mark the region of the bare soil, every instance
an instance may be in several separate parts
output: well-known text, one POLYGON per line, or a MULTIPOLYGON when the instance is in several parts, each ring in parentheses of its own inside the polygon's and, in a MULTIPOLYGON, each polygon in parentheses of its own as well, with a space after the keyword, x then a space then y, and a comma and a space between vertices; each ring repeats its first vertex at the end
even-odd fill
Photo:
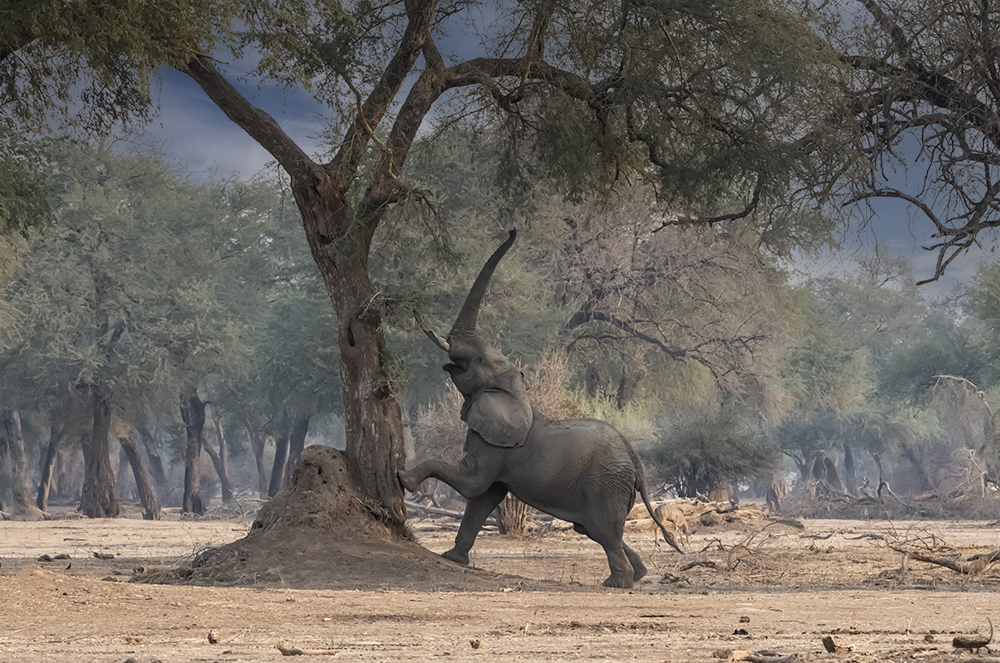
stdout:
MULTIPOLYGON (((57 661, 74 662, 275 661, 282 659, 278 643, 341 660, 559 661, 584 659, 658 661, 727 660, 743 651, 828 661, 971 660, 975 655, 950 646, 955 634, 989 633, 988 616, 1000 625, 995 591, 1000 587, 1000 570, 991 566, 977 577, 964 577, 946 568, 911 560, 901 573, 901 556, 887 542, 968 556, 1000 548, 1000 528, 985 522, 804 521, 804 531, 772 522, 695 530, 684 557, 656 545, 649 530, 626 535, 650 566, 650 576, 633 591, 600 588, 608 569, 601 548, 570 531, 514 540, 486 530, 476 544, 471 571, 444 561, 400 582, 378 563, 365 578, 358 563, 348 575, 335 565, 310 568, 317 589, 292 589, 278 578, 246 578, 240 587, 147 584, 128 582, 137 568, 186 568, 200 551, 244 538, 251 528, 248 522, 149 521, 120 519, 0 523, 0 661, 57 661), (828 655, 821 642, 827 634, 854 652, 828 655), (696 560, 716 564, 678 571, 682 564, 696 560), (38 561, 40 556, 70 555, 69 559, 38 561), (470 578, 464 590, 455 577, 470 578), (209 643, 210 630, 220 641, 209 643)), ((435 554, 451 546, 456 523, 446 518, 414 521, 415 537, 435 554)))
POLYGON ((695 523, 684 556, 655 544, 647 521, 633 521, 625 538, 644 557, 651 573, 633 590, 611 590, 599 585, 608 573, 605 556, 596 544, 567 530, 515 539, 485 530, 473 551, 472 569, 452 564, 436 555, 451 546, 458 523, 449 517, 410 521, 416 543, 392 535, 367 514, 371 507, 348 485, 343 457, 328 448, 311 447, 304 452, 291 487, 260 508, 232 520, 150 522, 136 519, 0 522, 0 663, 30 661, 143 663, 273 661, 294 653, 348 661, 564 661, 582 659, 656 661, 821 661, 987 660, 988 651, 974 653, 951 646, 956 634, 971 641, 990 632, 1000 580, 1000 564, 980 562, 976 574, 960 574, 944 566, 911 558, 907 551, 948 563, 1000 550, 1000 528, 992 522, 923 522, 839 520, 778 521, 750 509, 704 516, 695 523), (841 653, 827 653, 822 642, 832 636, 841 653))

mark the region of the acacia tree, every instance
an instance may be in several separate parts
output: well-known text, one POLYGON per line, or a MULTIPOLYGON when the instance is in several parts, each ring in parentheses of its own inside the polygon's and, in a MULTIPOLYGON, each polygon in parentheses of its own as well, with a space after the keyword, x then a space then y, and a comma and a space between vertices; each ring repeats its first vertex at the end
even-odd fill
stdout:
POLYGON ((860 151, 868 155, 871 168, 865 176, 852 180, 852 195, 855 200, 874 198, 896 199, 913 208, 931 224, 931 241, 925 248, 938 253, 934 273, 919 283, 935 282, 955 259, 1000 228, 1000 73, 996 62, 1000 43, 1000 3, 995 0, 849 0, 828 5, 832 12, 824 36, 841 51, 841 61, 851 68, 842 110, 829 116, 838 126, 853 118, 854 141, 860 151), (903 183, 897 172, 913 168, 918 172, 912 183, 903 183))
POLYGON ((405 2, 344 4, 321 0, 260 0, 239 4, 217 0, 171 0, 152 12, 119 0, 90 0, 65 13, 57 0, 21 4, 0 33, 0 54, 10 109, 29 118, 40 99, 60 99, 75 70, 45 66, 51 60, 82 64, 96 84, 87 88, 97 101, 86 106, 86 119, 129 108, 145 110, 143 76, 161 66, 172 66, 189 75, 222 111, 273 156, 288 175, 309 245, 337 315, 349 469, 374 509, 399 526, 404 521, 403 496, 395 475, 404 460, 400 411, 385 361, 384 299, 373 286, 367 266, 373 238, 390 206, 423 194, 406 182, 404 165, 414 138, 433 110, 468 101, 485 120, 509 129, 510 175, 536 175, 517 171, 517 157, 533 152, 551 173, 569 178, 577 189, 611 187, 616 178, 652 175, 664 197, 694 201, 687 212, 705 221, 744 217, 783 198, 792 174, 800 171, 805 128, 815 115, 809 100, 824 97, 829 57, 807 28, 805 17, 784 3, 767 0, 719 0, 707 6, 635 4, 526 2, 497 8, 482 28, 485 56, 466 59, 445 55, 438 43, 463 19, 476 20, 477 3, 412 0, 405 2), (232 85, 211 55, 217 38, 226 46, 254 45, 261 53, 254 75, 308 88, 340 114, 342 130, 330 159, 314 159, 232 85), (99 15, 115 17, 115 31, 100 23, 99 15))

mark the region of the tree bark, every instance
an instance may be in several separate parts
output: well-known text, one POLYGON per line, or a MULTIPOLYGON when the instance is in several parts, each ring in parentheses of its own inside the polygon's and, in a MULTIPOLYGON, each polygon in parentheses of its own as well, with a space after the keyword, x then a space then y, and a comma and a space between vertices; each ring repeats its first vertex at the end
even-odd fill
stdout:
POLYGON ((346 436, 346 452, 352 477, 367 500, 367 506, 384 520, 397 526, 401 534, 405 515, 403 492, 396 475, 406 462, 401 411, 393 391, 391 378, 384 369, 385 336, 379 307, 373 303, 377 295, 366 270, 370 236, 364 233, 349 234, 337 228, 348 228, 352 226, 343 201, 318 200, 313 188, 295 187, 295 192, 313 255, 335 306, 339 325, 339 339, 346 436), (334 245, 330 242, 340 236, 334 245))
POLYGON ((212 418, 219 448, 217 453, 210 444, 205 443, 205 449, 212 461, 220 482, 223 503, 228 504, 234 501, 234 491, 226 469, 226 443, 220 421, 216 413, 215 405, 213 403, 212 410, 212 418))
POLYGON ((268 496, 272 497, 278 493, 282 486, 286 461, 288 456, 289 444, 289 432, 286 427, 275 439, 275 454, 273 462, 268 492, 268 496))
POLYGON ((205 505, 200 490, 200 467, 201 453, 204 443, 205 406, 198 396, 195 388, 189 387, 182 392, 180 398, 180 411, 186 430, 187 442, 185 454, 185 466, 184 489, 182 504, 182 511, 186 513, 205 514, 205 505))
POLYGON ((266 437, 261 429, 251 422, 247 422, 245 428, 250 438, 251 445, 254 456, 258 482, 258 495, 260 499, 268 499, 268 485, 266 469, 264 463, 263 456, 266 443, 266 437))
POLYGON ((89 438, 84 438, 83 451, 85 468, 84 479, 79 510, 85 515, 92 518, 111 518, 120 516, 120 508, 115 492, 114 477, 111 467, 109 453, 110 405, 97 388, 92 388, 92 400, 93 422, 92 432, 89 438))
POLYGON ((295 466, 296 466, 304 448, 304 444, 308 431, 310 419, 307 415, 296 419, 290 432, 288 458, 285 464, 283 483, 283 487, 289 487, 294 473, 295 466))
POLYGON ((845 441, 843 445, 844 449, 845 487, 848 493, 855 496, 857 492, 857 482, 855 465, 853 455, 853 451, 851 445, 845 441))
POLYGON ((118 439, 132 469, 139 495, 140 502, 144 509, 143 516, 144 520, 161 520, 161 509, 152 488, 149 477, 136 444, 131 438, 121 435, 118 439))
POLYGON ((148 469, 152 475, 158 498, 161 504, 168 504, 172 492, 164 468, 156 443, 151 433, 145 427, 137 428, 148 462, 148 469))
MULTIPOLYGON (((931 477, 928 473, 925 467, 920 453, 910 445, 904 444, 902 447, 903 456, 909 461, 915 472, 920 485, 916 487, 916 491, 924 491, 935 490, 935 486, 931 477)), ((900 490, 899 485, 896 490, 900 490)), ((905 487, 903 491, 906 495, 905 487)))
POLYGON ((5 444, 0 444, 0 450, 4 450, 9 466, 12 484, 12 491, 14 504, 20 514, 27 520, 39 520, 43 518, 42 512, 36 505, 32 498, 29 482, 23 435, 18 410, 4 409, 0 415, 0 423, 3 429, 0 433, 5 437, 5 444))
POLYGON ((46 511, 50 492, 54 477, 54 472, 58 454, 59 446, 64 436, 65 428, 63 424, 53 424, 50 429, 50 439, 40 467, 41 477, 37 492, 36 505, 42 512, 46 511))

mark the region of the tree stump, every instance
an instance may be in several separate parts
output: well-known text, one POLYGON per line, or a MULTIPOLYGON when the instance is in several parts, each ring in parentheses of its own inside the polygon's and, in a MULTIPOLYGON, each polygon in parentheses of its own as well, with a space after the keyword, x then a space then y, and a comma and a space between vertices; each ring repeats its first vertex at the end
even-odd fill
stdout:
POLYGON ((527 520, 529 509, 527 505, 508 493, 496 510, 498 528, 501 534, 518 537, 527 535, 527 520))

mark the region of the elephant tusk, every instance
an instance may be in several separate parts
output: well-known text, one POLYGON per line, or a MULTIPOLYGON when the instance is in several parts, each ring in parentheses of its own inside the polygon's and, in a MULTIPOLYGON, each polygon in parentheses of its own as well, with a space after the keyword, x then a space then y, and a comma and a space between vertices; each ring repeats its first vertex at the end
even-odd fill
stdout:
POLYGON ((421 317, 419 315, 415 315, 415 320, 418 326, 432 342, 447 353, 450 351, 450 345, 447 340, 441 337, 435 332, 426 328, 421 317))
POLYGON ((447 353, 450 351, 450 345, 447 340, 444 339, 434 332, 433 331, 424 329, 424 333, 439 347, 447 353))

